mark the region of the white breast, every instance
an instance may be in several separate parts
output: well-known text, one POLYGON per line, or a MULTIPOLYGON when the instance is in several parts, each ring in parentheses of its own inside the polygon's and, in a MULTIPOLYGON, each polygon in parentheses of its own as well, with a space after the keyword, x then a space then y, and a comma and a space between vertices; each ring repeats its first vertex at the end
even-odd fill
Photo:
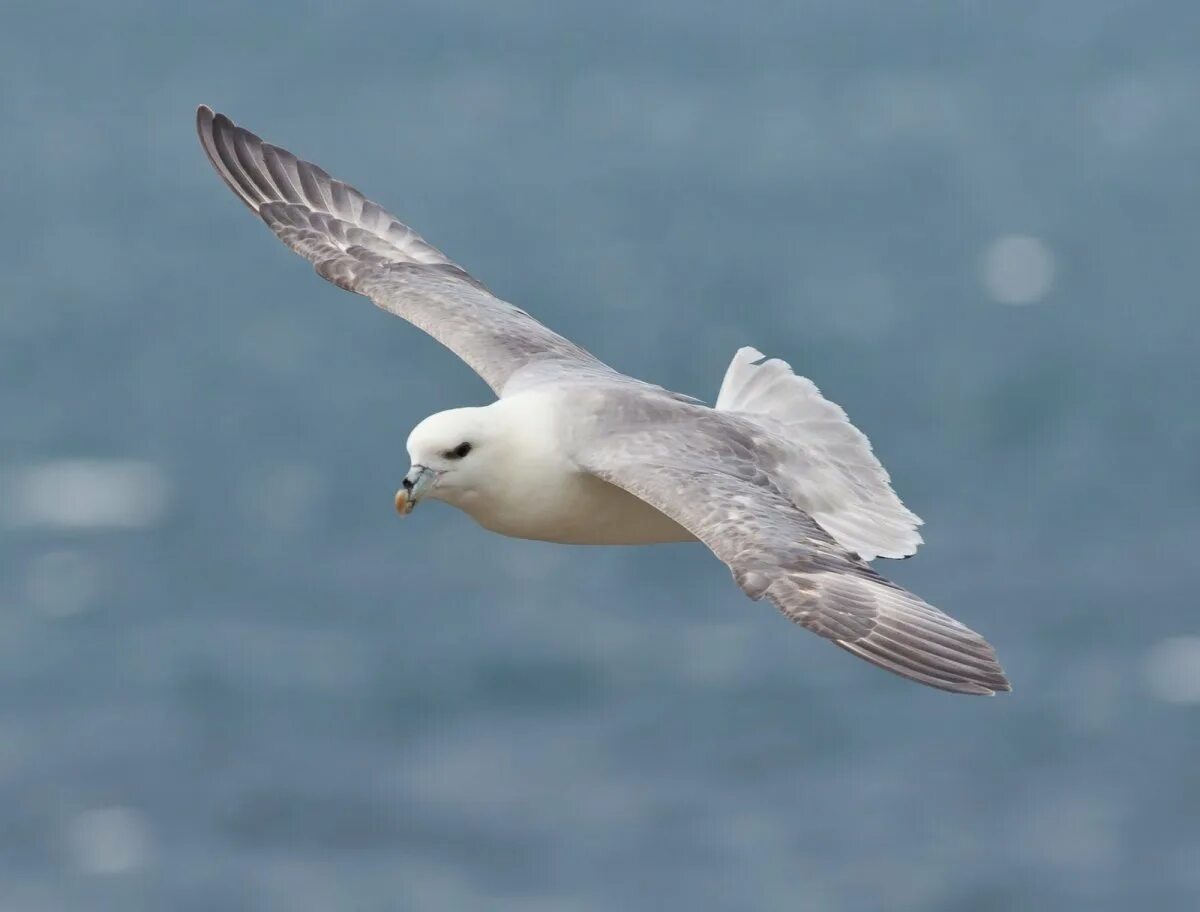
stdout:
POLYGON ((487 529, 511 537, 574 544, 640 544, 696 540, 690 532, 634 495, 579 470, 563 450, 558 418, 562 398, 552 393, 531 393, 501 400, 488 408, 505 430, 503 446, 489 454, 487 486, 454 503, 487 529))
POLYGON ((483 527, 507 536, 571 544, 642 544, 696 540, 690 532, 654 508, 627 492, 590 475, 576 473, 552 478, 544 476, 542 485, 535 491, 526 491, 523 496, 485 505, 487 509, 468 510, 483 527))

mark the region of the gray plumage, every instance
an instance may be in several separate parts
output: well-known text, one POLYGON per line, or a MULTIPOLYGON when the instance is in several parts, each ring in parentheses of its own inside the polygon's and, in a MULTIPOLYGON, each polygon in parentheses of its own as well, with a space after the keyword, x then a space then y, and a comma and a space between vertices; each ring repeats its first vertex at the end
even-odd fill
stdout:
POLYGON ((902 506, 864 435, 806 379, 746 348, 731 366, 716 409, 621 374, 488 290, 400 221, 341 181, 201 106, 197 120, 199 136, 210 161, 228 186, 285 244, 312 262, 320 276, 411 322, 454 351, 490 385, 512 424, 522 425, 532 464, 537 454, 539 479, 509 478, 509 488, 535 482, 534 495, 556 490, 595 511, 597 527, 610 515, 613 525, 589 538, 550 507, 526 517, 487 516, 485 506, 471 514, 488 527, 527 537, 566 541, 621 541, 631 525, 651 523, 655 536, 631 541, 699 539, 724 561, 747 596, 773 602, 786 617, 876 665, 932 687, 960 693, 987 694, 1010 689, 991 647, 976 633, 875 572, 861 555, 905 556, 917 548, 919 519, 902 506), (642 513, 629 513, 626 497, 632 495, 642 513))
POLYGON ((289 247, 313 263, 318 274, 342 288, 367 296, 379 307, 409 321, 458 354, 499 396, 516 374, 529 367, 550 367, 565 362, 608 372, 608 368, 577 345, 551 331, 518 308, 493 296, 486 288, 413 231, 352 186, 332 178, 320 168, 270 144, 202 105, 196 118, 199 136, 210 161, 228 186, 289 247))

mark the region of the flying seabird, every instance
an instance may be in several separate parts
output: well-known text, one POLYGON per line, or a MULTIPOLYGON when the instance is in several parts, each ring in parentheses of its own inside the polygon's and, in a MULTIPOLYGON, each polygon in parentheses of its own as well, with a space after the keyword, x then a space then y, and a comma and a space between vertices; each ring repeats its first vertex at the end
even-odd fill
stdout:
POLYGON ((424 498, 442 500, 466 512, 483 527, 507 536, 573 544, 635 544, 699 540, 729 567, 738 585, 752 600, 766 598, 790 619, 860 657, 901 676, 946 691, 978 695, 1011 690, 992 648, 980 635, 877 573, 867 561, 910 556, 920 544, 919 519, 901 503, 866 437, 806 378, 752 348, 741 348, 732 359, 714 406, 619 373, 522 310, 492 295, 479 281, 358 190, 201 105, 196 124, 205 153, 225 183, 286 245, 313 263, 320 276, 411 322, 450 349, 479 374, 498 397, 488 406, 451 409, 425 418, 407 438, 411 466, 396 497, 397 508, 406 515, 424 498))

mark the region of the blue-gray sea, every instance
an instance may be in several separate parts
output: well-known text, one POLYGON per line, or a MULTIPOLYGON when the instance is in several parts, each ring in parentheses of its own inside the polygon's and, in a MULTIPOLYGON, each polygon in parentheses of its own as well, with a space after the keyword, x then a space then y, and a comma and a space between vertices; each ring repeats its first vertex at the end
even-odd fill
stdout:
POLYGON ((607 2, 31 2, 7 0, 0 24, 0 911, 176 912, 751 910, 934 912, 1193 910, 1200 907, 1200 617, 1195 585, 1200 533, 1200 5, 1188 2, 607 2), (392 509, 410 427, 433 410, 490 401, 485 385, 432 339, 319 279, 232 198, 201 155, 192 120, 202 101, 365 190, 496 290, 622 370, 711 401, 736 347, 753 344, 814 379, 868 433, 906 502, 927 521, 921 553, 880 569, 985 634, 997 647, 1015 691, 992 699, 952 697, 875 670, 743 597, 721 564, 699 545, 588 549, 500 539, 438 504, 401 521, 392 509))

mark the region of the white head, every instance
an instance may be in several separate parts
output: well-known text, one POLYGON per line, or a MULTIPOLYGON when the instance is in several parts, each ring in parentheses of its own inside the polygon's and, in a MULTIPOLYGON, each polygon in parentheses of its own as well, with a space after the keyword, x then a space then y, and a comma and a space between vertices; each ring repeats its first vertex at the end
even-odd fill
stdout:
POLYGON ((505 436, 494 411, 487 407, 453 409, 437 413, 423 420, 410 434, 407 444, 411 467, 396 497, 396 508, 403 514, 409 513, 422 498, 426 496, 445 501, 461 508, 468 508, 474 500, 486 494, 488 483, 494 484, 498 450, 502 449, 505 436))

